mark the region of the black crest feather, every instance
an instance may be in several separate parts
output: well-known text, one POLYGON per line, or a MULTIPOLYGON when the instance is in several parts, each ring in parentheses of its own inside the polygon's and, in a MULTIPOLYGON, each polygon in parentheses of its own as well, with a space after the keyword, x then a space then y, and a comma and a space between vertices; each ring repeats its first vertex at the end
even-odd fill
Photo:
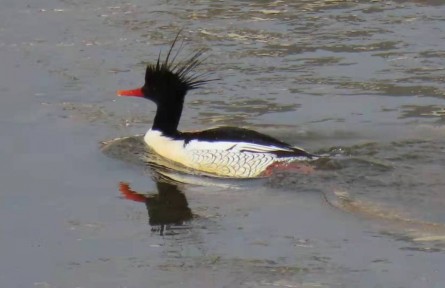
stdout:
POLYGON ((179 81, 179 84, 188 90, 198 88, 208 82, 216 80, 207 78, 210 74, 209 72, 195 73, 194 69, 201 65, 206 58, 202 57, 205 49, 200 49, 194 52, 182 61, 176 61, 178 56, 183 49, 184 45, 184 41, 183 39, 177 50, 174 54, 173 51, 178 41, 181 31, 176 36, 170 47, 165 60, 161 61, 161 51, 159 54, 156 64, 151 64, 147 65, 146 74, 146 83, 150 83, 152 77, 156 78, 159 77, 168 78, 172 77, 179 81))

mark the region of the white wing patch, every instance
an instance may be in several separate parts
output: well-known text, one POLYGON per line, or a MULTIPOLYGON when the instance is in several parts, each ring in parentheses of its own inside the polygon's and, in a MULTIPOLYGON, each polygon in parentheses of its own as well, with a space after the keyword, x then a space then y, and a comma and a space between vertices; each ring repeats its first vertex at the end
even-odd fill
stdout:
POLYGON ((294 150, 284 147, 272 146, 268 146, 259 144, 243 142, 232 142, 228 141, 214 142, 193 140, 186 144, 185 149, 196 150, 215 150, 222 151, 245 152, 270 153, 276 151, 282 151, 291 152, 294 150))

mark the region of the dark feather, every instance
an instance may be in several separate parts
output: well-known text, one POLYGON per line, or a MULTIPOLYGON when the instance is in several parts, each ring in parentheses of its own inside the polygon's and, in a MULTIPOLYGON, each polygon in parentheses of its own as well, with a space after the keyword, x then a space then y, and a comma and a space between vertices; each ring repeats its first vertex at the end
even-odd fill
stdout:
POLYGON ((165 60, 161 61, 161 51, 159 54, 156 64, 151 64, 147 65, 146 74, 146 82, 149 83, 152 77, 160 76, 165 79, 171 77, 176 77, 179 82, 178 84, 188 90, 198 88, 211 81, 218 80, 208 78, 209 72, 197 73, 194 72, 195 69, 202 65, 202 64, 206 58, 202 56, 205 50, 206 49, 199 49, 193 53, 183 61, 176 62, 176 59, 183 49, 184 45, 184 41, 183 40, 175 53, 174 50, 179 38, 181 30, 176 36, 171 45, 166 56, 165 60))
POLYGON ((275 146, 279 148, 289 150, 287 151, 279 150, 270 153, 275 153, 278 157, 293 157, 297 156, 306 157, 310 159, 315 156, 301 149, 292 146, 286 143, 264 134, 252 130, 235 127, 219 127, 211 129, 195 132, 180 132, 177 136, 178 139, 183 139, 187 143, 193 140, 199 139, 201 141, 210 141, 208 142, 217 141, 244 142, 268 146, 275 146))

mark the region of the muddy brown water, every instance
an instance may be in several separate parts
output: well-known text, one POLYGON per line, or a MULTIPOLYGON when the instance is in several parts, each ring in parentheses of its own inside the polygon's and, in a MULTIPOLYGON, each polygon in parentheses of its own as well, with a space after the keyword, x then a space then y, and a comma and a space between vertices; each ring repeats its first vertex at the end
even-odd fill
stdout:
POLYGON ((0 287, 422 287, 444 287, 445 208, 445 77, 445 2, 441 1, 147 1, 2 1, 0 12, 0 162, 0 287), (204 47, 208 58, 199 71, 211 71, 219 80, 188 95, 180 127, 186 131, 220 125, 237 125, 259 130, 314 152, 330 154, 331 160, 317 164, 317 171, 309 175, 280 173, 268 179, 232 181, 186 174, 161 175, 139 160, 146 149, 138 136, 151 126, 155 106, 144 99, 116 99, 114 91, 142 85, 144 66, 164 51, 180 28, 186 40, 185 54, 204 47))

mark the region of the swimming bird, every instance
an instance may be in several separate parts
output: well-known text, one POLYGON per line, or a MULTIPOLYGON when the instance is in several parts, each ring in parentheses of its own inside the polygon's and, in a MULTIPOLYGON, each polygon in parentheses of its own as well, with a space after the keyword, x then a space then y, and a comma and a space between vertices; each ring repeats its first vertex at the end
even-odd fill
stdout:
POLYGON ((161 52, 156 63, 147 65, 145 76, 145 84, 140 88, 129 90, 119 90, 116 95, 141 97, 152 101, 157 105, 157 109, 152 128, 147 131, 144 137, 144 141, 154 152, 167 159, 196 170, 220 177, 241 178, 251 178, 269 175, 272 169, 278 167, 286 167, 295 161, 302 161, 315 160, 317 156, 267 135, 248 129, 236 127, 218 127, 200 131, 190 132, 180 132, 178 127, 183 108, 185 96, 191 90, 199 88, 204 84, 215 79, 209 79, 206 73, 197 73, 193 70, 203 63, 203 50, 199 50, 186 60, 178 63, 176 59, 183 46, 182 43, 176 53, 172 54, 173 49, 178 39, 179 33, 171 45, 165 59, 161 62, 161 52))

